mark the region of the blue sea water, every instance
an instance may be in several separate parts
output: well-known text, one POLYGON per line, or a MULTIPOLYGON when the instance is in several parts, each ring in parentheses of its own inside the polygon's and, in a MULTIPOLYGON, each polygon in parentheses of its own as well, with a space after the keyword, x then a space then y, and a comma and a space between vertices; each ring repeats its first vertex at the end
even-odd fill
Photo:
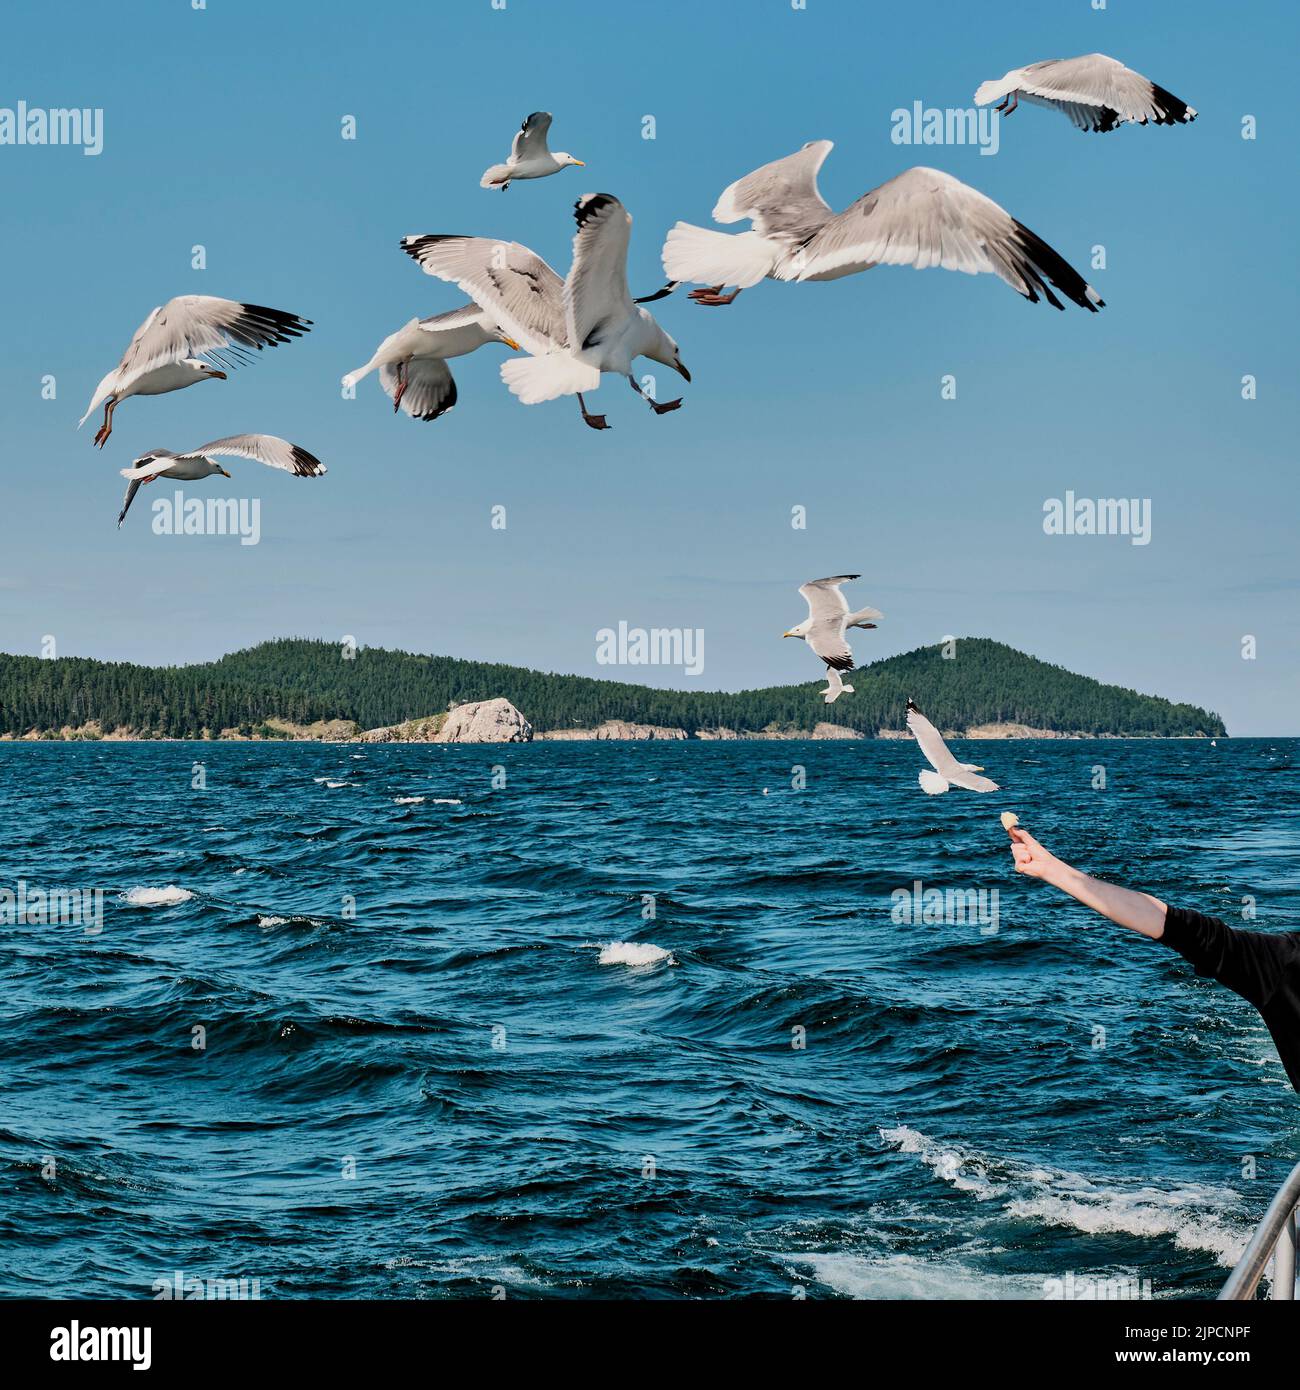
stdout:
POLYGON ((1300 928, 1297 740, 987 742, 976 750, 1003 792, 926 797, 917 786, 918 750, 905 741, 397 746, 153 743, 0 745, 0 889, 103 888, 102 931, 71 923, 6 925, 0 962, 0 1295, 151 1298, 155 1280, 256 1278, 261 1297, 1029 1297, 1115 1279, 1156 1297, 1213 1295, 1281 1177, 1300 1156, 1300 1111, 1257 1015, 1164 948, 1109 925, 1046 887, 1013 875, 998 812, 1011 808, 1052 849, 1089 870, 1241 923, 1244 898, 1255 900, 1258 929, 1300 928), (896 921, 915 885, 983 891, 981 920, 896 921), (645 965, 613 942, 660 948, 645 965))

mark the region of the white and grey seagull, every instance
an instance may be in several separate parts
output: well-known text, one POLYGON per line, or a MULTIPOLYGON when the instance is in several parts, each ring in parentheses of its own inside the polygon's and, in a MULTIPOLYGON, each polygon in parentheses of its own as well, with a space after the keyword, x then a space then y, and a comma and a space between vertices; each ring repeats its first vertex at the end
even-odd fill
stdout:
POLYGON ((206 379, 226 379, 227 370, 252 360, 248 350, 281 344, 310 330, 311 322, 284 311, 206 295, 178 296, 155 308, 137 330, 119 364, 101 380, 77 428, 103 403, 105 407, 104 419, 93 441, 101 449, 111 433, 115 408, 129 396, 161 394, 184 388, 206 379))
POLYGON ((546 139, 553 119, 550 112, 533 112, 525 119, 514 138, 510 155, 505 163, 490 166, 484 173, 480 182, 481 187, 505 190, 512 181, 545 177, 571 166, 584 167, 583 161, 564 151, 551 152, 546 139))
POLYGON ((457 285, 532 356, 507 360, 500 369, 503 380, 523 404, 533 404, 576 393, 584 421, 595 430, 609 428, 604 416, 589 413, 583 394, 598 388, 602 372, 623 375, 657 415, 678 409, 682 399, 658 402, 646 393, 631 370, 636 357, 643 356, 666 365, 690 381, 677 345, 649 313, 631 300, 626 279, 626 263, 632 219, 618 199, 609 194, 586 194, 574 204, 578 229, 573 242, 573 263, 564 280, 538 255, 519 243, 461 236, 431 235, 403 237, 401 246, 429 274, 457 285))
POLYGON ((991 199, 947 173, 922 166, 911 168, 868 192, 839 214, 834 212, 817 191, 817 174, 833 144, 821 139, 742 178, 725 189, 711 215, 721 224, 750 219, 753 229, 739 234, 720 233, 680 221, 669 231, 662 253, 668 284, 644 303, 669 293, 684 281, 707 286, 691 292, 691 298, 705 305, 729 305, 741 290, 768 278, 786 281, 828 281, 886 264, 996 274, 1031 303, 1043 298, 1057 309, 1064 307, 1051 288, 1092 313, 1104 305, 1099 295, 1060 254, 991 199))
POLYGON ((319 477, 327 471, 325 465, 307 451, 279 437, 262 434, 245 434, 216 440, 182 454, 163 449, 154 449, 134 460, 132 467, 120 470, 122 476, 130 480, 117 522, 120 528, 140 486, 161 477, 182 481, 195 481, 217 474, 228 477, 232 476, 210 455, 227 455, 247 458, 301 477, 319 477))
POLYGON ((497 341, 519 352, 520 344, 497 327, 477 304, 472 302, 457 309, 426 318, 414 318, 383 341, 366 364, 342 377, 342 384, 351 389, 372 370, 378 369, 381 387, 392 400, 394 413, 400 408, 413 418, 430 421, 451 410, 457 402, 457 386, 445 360, 467 354, 486 344, 497 341))
POLYGON ((909 699, 907 703, 906 723, 934 770, 924 769, 919 774, 919 784, 927 794, 935 795, 947 792, 952 785, 978 792, 988 792, 1000 789, 991 779, 979 775, 984 769, 979 765, 959 763, 947 747, 937 729, 909 699))
POLYGON ((1169 125, 1192 122, 1198 112, 1173 94, 1117 60, 1099 52, 1074 58, 1046 60, 1008 71, 1001 79, 983 82, 974 95, 979 107, 1001 98, 996 109, 1008 117, 1016 109, 1020 99, 1059 110, 1078 128, 1086 132, 1109 132, 1126 123, 1169 125))
POLYGON ((857 575, 843 575, 808 581, 797 590, 808 604, 809 615, 802 623, 784 632, 781 636, 801 638, 826 665, 828 685, 821 693, 826 704, 832 703, 843 693, 853 693, 854 687, 842 681, 842 674, 854 669, 853 654, 846 635, 849 628, 873 629, 884 615, 871 606, 852 612, 841 590, 842 584, 861 577, 857 575))

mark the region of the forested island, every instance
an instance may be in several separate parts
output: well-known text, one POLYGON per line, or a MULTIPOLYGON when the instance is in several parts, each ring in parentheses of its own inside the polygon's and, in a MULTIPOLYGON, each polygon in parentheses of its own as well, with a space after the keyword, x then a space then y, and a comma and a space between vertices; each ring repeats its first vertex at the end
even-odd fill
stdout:
POLYGON ((662 690, 627 683, 378 648, 356 648, 350 658, 337 643, 308 639, 275 640, 205 663, 171 667, 0 654, 0 735, 9 738, 125 737, 148 738, 286 737, 287 731, 332 721, 331 737, 437 714, 467 702, 505 697, 541 735, 593 729, 612 721, 684 731, 687 736, 796 736, 828 720, 844 731, 869 736, 902 729, 906 700, 912 698, 942 730, 1001 727, 1079 736, 1225 736, 1224 722, 1212 712, 1082 677, 987 638, 958 639, 951 658, 938 646, 924 647, 862 667, 853 677, 856 692, 827 707, 815 682, 734 692, 662 690))

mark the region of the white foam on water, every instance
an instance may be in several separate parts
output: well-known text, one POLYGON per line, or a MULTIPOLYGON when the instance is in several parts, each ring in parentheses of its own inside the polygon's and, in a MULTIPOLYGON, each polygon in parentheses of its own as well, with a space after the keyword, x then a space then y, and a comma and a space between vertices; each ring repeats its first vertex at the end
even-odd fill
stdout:
POLYGON ((353 785, 346 781, 326 780, 324 785, 328 788, 333 789, 353 785))
POLYGON ((670 951, 650 943, 612 942, 601 946, 598 963, 604 965, 624 965, 641 967, 665 963, 676 964, 670 951))
POLYGON ((271 928, 288 924, 292 919, 281 916, 259 914, 257 920, 257 926, 264 928, 271 928))
POLYGON ((175 905, 192 900, 196 896, 193 892, 171 885, 163 887, 134 887, 121 895, 121 900, 129 905, 146 907, 175 905))
POLYGON ((400 805, 421 804, 427 799, 422 796, 399 796, 394 798, 394 803, 400 805))
POLYGON ((892 1129, 881 1129, 880 1133, 885 1142, 897 1148, 900 1152, 918 1155, 923 1163, 933 1171, 935 1176, 949 1183, 958 1190, 970 1193, 981 1201, 1003 1195, 1007 1189, 990 1178, 986 1164, 952 1146, 939 1144, 909 1126, 899 1126, 892 1129))
POLYGON ((1227 1186, 1194 1183, 1165 1188, 1113 1178, 1094 1180, 1080 1174, 996 1159, 955 1145, 938 1143, 908 1126, 880 1130, 881 1138, 901 1152, 916 1155, 940 1179, 980 1200, 1004 1198, 1003 1209, 1010 1217, 1089 1234, 1123 1234, 1140 1238, 1172 1240, 1178 1248, 1212 1254, 1221 1266, 1230 1268, 1243 1253, 1251 1229, 1236 1218, 1242 1204, 1239 1194, 1227 1186))
POLYGON ((1015 1299, 1043 1299, 1047 1277, 1033 1274, 999 1275, 957 1262, 900 1254, 871 1257, 838 1252, 787 1254, 776 1257, 796 1268, 807 1267, 817 1281, 841 1294, 855 1299, 980 1300, 1015 1299))
POLYGON ((1112 1188, 1096 1188, 1084 1194, 1072 1195, 1049 1192, 1007 1203, 1006 1210, 1014 1216, 1092 1234, 1125 1234, 1143 1238, 1170 1238, 1179 1249, 1212 1254, 1219 1265, 1230 1269, 1244 1252, 1250 1232, 1225 1221, 1212 1196, 1216 1189, 1196 1186, 1176 1189, 1140 1188, 1129 1191, 1112 1188))
POLYGON ((462 804, 461 799, 449 798, 433 798, 433 804, 444 805, 458 805, 462 804))

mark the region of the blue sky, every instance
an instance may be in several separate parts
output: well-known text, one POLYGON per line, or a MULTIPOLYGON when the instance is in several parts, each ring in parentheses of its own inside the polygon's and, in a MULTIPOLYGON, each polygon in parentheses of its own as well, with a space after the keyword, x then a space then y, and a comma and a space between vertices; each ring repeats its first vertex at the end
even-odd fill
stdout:
POLYGON ((1300 734, 1295 353, 1294 6, 1278 3, 938 3, 925 9, 830 0, 616 6, 585 0, 442 0, 436 5, 160 0, 126 6, 9 4, 0 105, 103 107, 104 151, 0 146, 6 200, 0 365, 8 535, 0 565, 0 650, 34 653, 51 633, 61 654, 159 662, 206 659, 272 636, 314 635, 663 684, 732 688, 817 678, 811 653, 778 635, 805 614, 796 586, 822 573, 862 572, 851 594, 884 610, 888 621, 856 644, 861 662, 954 635, 988 635, 1083 673, 1217 709, 1234 734, 1300 734), (706 225, 718 192, 736 177, 817 137, 835 140, 820 187, 837 209, 913 163, 939 166, 989 194, 1087 273, 1109 304, 1098 316, 1029 305, 993 277, 885 268, 825 285, 762 284, 722 311, 674 298, 654 306, 694 375, 682 411, 656 419, 614 378, 592 398, 615 428, 587 431, 570 399, 528 409, 497 378, 506 349, 488 348, 455 364, 461 404, 432 425, 394 417, 372 378, 345 402, 337 381, 402 322, 461 302, 397 250, 403 233, 460 232, 520 240, 567 270, 577 195, 612 191, 634 214, 629 276, 637 294, 658 286, 663 233, 679 218, 706 225), (1030 61, 1093 51, 1116 55, 1199 108, 1195 125, 1084 136, 1055 113, 1025 105, 1000 128, 1000 151, 891 143, 892 110, 969 105, 978 82, 1030 61), (312 334, 220 382, 122 405, 102 456, 75 421, 149 308, 180 293, 209 293, 273 305, 314 319, 312 334), (151 446, 179 449, 242 430, 282 434, 318 454, 331 471, 310 483, 235 461, 227 491, 262 499, 262 542, 154 535, 141 502, 119 534, 120 468, 151 446), (595 633, 619 622, 704 628, 705 674, 598 667, 595 633), (1044 535, 1043 503, 1065 495, 1151 499, 1152 542, 1044 535), (553 110, 552 142, 587 165, 498 194, 477 187, 526 112, 553 110), (1258 377, 1258 400, 1241 400, 1243 375, 1258 377), (956 376, 957 400, 940 400, 943 375, 956 376), (1095 244, 1106 247, 1107 269, 1088 270, 1095 244), (790 528, 792 506, 807 507, 807 530, 790 528), (505 531, 490 528, 492 506, 507 507, 505 531))

